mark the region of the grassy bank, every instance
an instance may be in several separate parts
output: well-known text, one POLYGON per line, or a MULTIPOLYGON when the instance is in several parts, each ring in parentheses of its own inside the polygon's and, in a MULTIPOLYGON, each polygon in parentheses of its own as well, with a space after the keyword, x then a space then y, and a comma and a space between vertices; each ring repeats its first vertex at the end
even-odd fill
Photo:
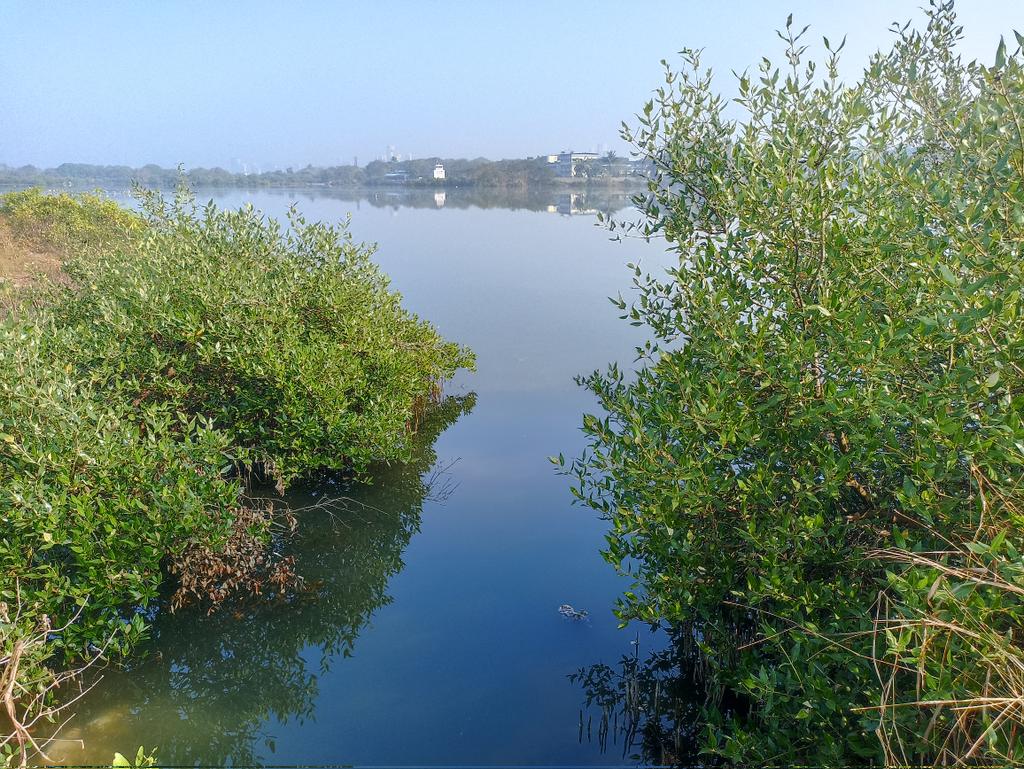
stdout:
POLYGON ((371 462, 405 460, 416 425, 438 395, 441 381, 473 362, 469 351, 444 341, 430 325, 407 312, 371 259, 373 250, 352 241, 344 228, 308 222, 293 213, 286 229, 250 210, 197 209, 186 194, 169 201, 150 194, 138 215, 97 197, 46 196, 32 191, 5 196, 0 204, 0 224, 10 244, 3 269, 23 273, 5 287, 8 312, 0 327, 0 597, 0 695, 14 727, 2 743, 8 757, 32 751, 32 722, 48 711, 48 692, 81 662, 127 653, 145 631, 144 613, 164 590, 174 605, 197 602, 211 606, 240 593, 281 593, 296 585, 288 564, 269 557, 266 546, 275 524, 271 507, 248 498, 244 480, 253 470, 283 489, 295 479, 326 468, 365 475, 371 462), (28 279, 28 254, 47 254, 44 273, 28 279))

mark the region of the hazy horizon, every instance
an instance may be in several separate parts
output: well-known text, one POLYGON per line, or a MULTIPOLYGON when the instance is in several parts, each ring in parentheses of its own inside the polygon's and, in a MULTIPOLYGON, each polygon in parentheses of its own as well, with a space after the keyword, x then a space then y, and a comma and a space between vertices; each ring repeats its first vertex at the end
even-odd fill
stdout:
MULTIPOLYGON (((508 6, 411 3, 389 0, 358 6, 313 2, 249 4, 243 16, 237 6, 191 2, 157 5, 122 2, 41 5, 21 0, 7 0, 0 22, 9 34, 0 54, 1 164, 51 167, 67 162, 139 166, 223 167, 231 171, 367 163, 391 151, 403 157, 523 158, 571 149, 627 151, 617 134, 621 120, 629 122, 662 79, 660 60, 677 61, 676 52, 683 46, 705 48, 704 61, 717 72, 719 89, 732 93, 731 70, 754 69, 763 54, 779 62, 784 45, 772 34, 792 11, 795 25, 809 24, 810 53, 821 56, 821 37, 849 37, 842 71, 850 79, 860 72, 872 52, 891 43, 890 22, 922 19, 918 0, 850 2, 736 2, 728 6, 659 0, 636 8, 607 1, 578 6, 569 13, 553 12, 537 1, 508 6)), ((977 0, 957 6, 966 34, 961 50, 966 58, 991 61, 1000 36, 1024 29, 1024 5, 1007 0, 977 0)))

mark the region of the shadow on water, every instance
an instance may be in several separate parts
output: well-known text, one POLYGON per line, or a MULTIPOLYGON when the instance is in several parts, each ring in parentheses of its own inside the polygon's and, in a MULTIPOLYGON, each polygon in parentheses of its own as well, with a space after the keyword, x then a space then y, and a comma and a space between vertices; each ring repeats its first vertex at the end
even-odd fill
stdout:
POLYGON ((295 556, 297 570, 311 588, 300 598, 281 604, 258 604, 205 616, 199 611, 157 612, 147 648, 121 668, 109 668, 76 707, 76 714, 50 755, 60 763, 109 763, 113 750, 134 751, 139 744, 158 745, 160 762, 171 765, 251 765, 276 748, 266 725, 313 719, 319 680, 337 660, 351 655, 359 635, 376 610, 389 603, 388 581, 403 568, 403 553, 420 525, 423 502, 451 492, 432 446, 441 433, 475 405, 475 394, 446 398, 422 423, 411 462, 375 469, 373 485, 366 486, 339 480, 321 480, 289 493, 287 503, 301 509, 296 535, 286 543, 286 554, 295 556), (344 501, 325 505, 326 498, 344 501))

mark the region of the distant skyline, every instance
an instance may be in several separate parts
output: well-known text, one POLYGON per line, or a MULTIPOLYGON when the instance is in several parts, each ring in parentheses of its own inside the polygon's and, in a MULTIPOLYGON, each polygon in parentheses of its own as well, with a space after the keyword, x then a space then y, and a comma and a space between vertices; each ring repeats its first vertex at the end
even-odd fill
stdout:
MULTIPOLYGON (((856 78, 872 52, 891 44, 890 22, 922 19, 921 0, 671 2, 507 3, 479 2, 277 2, 39 2, 35 0, 0 0, 0 164, 50 167, 65 162, 140 165, 220 166, 232 170, 366 163, 385 154, 389 146, 404 157, 529 157, 566 150, 627 149, 617 137, 620 122, 629 122, 662 79, 661 58, 674 63, 681 47, 703 48, 722 92, 733 93, 732 70, 754 69, 763 55, 780 62, 783 45, 774 34, 792 11, 795 25, 810 24, 811 53, 820 55, 823 34, 835 42, 848 35, 843 75, 856 78)), ((1014 47, 1012 29, 1024 31, 1024 3, 1019 0, 974 0, 957 4, 965 32, 963 55, 991 63, 1000 34, 1014 47)))

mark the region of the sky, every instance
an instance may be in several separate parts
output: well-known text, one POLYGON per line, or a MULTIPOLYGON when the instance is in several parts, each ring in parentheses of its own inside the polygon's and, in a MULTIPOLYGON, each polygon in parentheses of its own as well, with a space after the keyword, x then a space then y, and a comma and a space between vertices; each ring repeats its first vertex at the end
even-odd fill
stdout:
MULTIPOLYGON (((702 48, 723 93, 732 94, 732 71, 755 68, 762 55, 781 61, 783 46, 774 33, 793 12, 795 25, 810 24, 811 51, 820 53, 822 34, 834 41, 848 35, 843 74, 856 78, 873 51, 891 44, 890 22, 922 18, 919 8, 927 0, 686 0, 534 2, 530 0, 216 1, 0 0, 0 164, 50 167, 66 162, 210 166, 250 170, 370 162, 392 150, 404 157, 525 157, 567 150, 626 150, 617 135, 621 121, 630 122, 662 79, 661 60, 677 61, 682 47, 702 48)), ((965 30, 964 55, 991 63, 1000 35, 1013 40, 1012 29, 1024 30, 1024 0, 962 0, 956 5, 965 30)))

